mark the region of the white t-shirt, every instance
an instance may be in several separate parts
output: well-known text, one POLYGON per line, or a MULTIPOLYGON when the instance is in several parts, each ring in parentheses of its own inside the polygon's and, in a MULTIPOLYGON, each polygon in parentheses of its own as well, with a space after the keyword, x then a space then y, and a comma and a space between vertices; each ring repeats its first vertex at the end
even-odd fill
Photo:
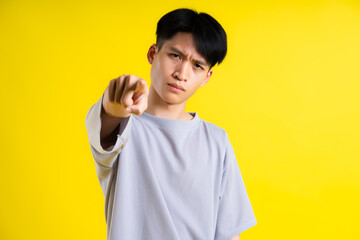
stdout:
POLYGON ((175 120, 162 118, 145 113, 139 116, 132 114, 127 121, 122 121, 115 145, 104 150, 100 144, 101 114, 102 96, 98 102, 91 107, 86 117, 86 125, 91 151, 95 160, 97 174, 105 199, 105 213, 107 225, 107 235, 109 240, 208 240, 213 239, 220 240, 226 240, 239 234, 257 223, 249 200, 233 149, 225 130, 213 124, 200 119, 197 113, 191 113, 195 117, 191 120, 175 120))

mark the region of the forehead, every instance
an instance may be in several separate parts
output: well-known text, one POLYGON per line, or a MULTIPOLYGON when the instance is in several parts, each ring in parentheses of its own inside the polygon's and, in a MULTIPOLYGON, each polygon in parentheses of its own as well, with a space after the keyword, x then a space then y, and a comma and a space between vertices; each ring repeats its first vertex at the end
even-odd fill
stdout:
POLYGON ((207 62, 203 56, 197 51, 193 36, 191 33, 179 32, 178 31, 171 39, 165 40, 162 46, 162 48, 163 48, 167 50, 176 49, 180 51, 185 54, 185 55, 195 59, 200 60, 204 62, 207 62))

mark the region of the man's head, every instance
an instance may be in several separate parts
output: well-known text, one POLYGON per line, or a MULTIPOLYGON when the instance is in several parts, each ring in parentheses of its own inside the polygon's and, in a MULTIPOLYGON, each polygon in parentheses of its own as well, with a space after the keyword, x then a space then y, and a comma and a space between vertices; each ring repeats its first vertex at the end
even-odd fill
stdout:
POLYGON ((159 21, 157 25, 156 35, 157 35, 156 43, 160 51, 164 41, 171 39, 176 33, 181 32, 192 33, 195 44, 196 50, 203 56, 210 66, 211 69, 216 63, 220 64, 225 57, 227 52, 227 37, 225 32, 221 25, 212 17, 205 13, 198 13, 193 10, 183 8, 172 11, 164 15, 159 21))
POLYGON ((149 63, 152 64, 151 71, 151 77, 150 96, 155 98, 159 101, 169 104, 183 104, 195 93, 198 88, 206 84, 210 78, 213 72, 212 67, 217 63, 221 63, 226 54, 227 48, 225 32, 219 23, 209 15, 204 13, 199 14, 194 11, 187 9, 178 9, 164 15, 159 21, 157 27, 157 43, 152 45, 149 50, 147 55, 149 63))

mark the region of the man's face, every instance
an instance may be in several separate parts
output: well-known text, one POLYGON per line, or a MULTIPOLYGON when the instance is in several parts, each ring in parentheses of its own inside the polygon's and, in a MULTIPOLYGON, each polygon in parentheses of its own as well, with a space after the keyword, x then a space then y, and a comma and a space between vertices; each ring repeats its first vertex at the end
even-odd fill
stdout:
POLYGON ((196 50, 192 35, 193 34, 187 33, 179 32, 170 39, 165 41, 159 51, 157 46, 155 44, 150 47, 148 54, 148 60, 151 65, 151 84, 150 91, 154 92, 164 101, 169 104, 177 104, 182 103, 192 96, 199 87, 205 85, 208 81, 212 74, 212 69, 209 69, 209 65, 201 55, 196 50))

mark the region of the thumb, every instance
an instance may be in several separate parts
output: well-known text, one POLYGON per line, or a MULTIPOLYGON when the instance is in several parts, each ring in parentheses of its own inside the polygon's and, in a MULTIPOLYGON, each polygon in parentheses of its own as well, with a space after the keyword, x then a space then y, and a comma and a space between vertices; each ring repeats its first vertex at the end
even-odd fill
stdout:
POLYGON ((132 107, 127 107, 126 110, 130 113, 132 113, 138 115, 141 113, 140 109, 136 106, 130 106, 132 107))

